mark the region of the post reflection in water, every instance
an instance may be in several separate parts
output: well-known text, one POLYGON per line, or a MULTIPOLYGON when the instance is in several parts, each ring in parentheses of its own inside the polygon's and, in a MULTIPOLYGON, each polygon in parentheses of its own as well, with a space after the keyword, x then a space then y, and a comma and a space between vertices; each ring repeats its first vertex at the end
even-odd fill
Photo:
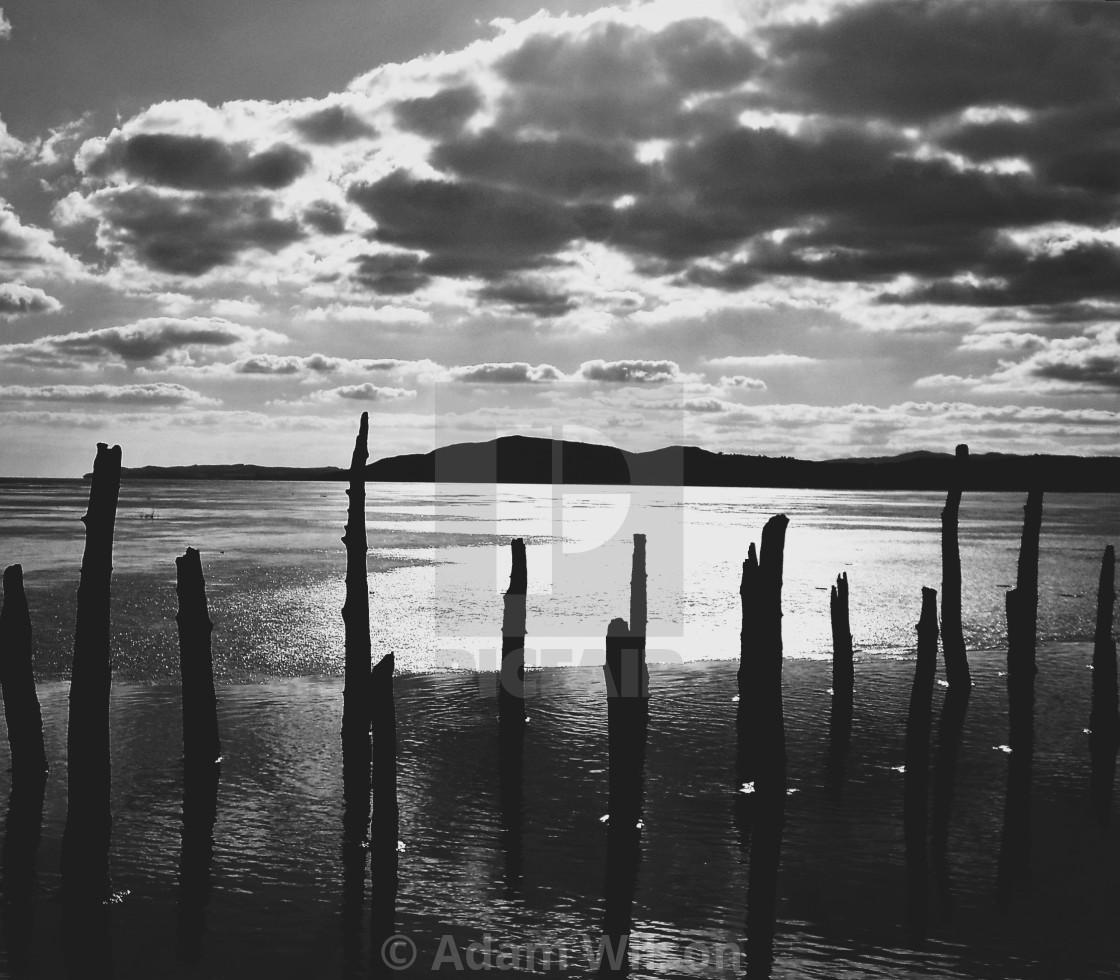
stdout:
POLYGON ((386 964, 382 954, 384 943, 395 934, 398 868, 399 809, 397 794, 397 740, 393 674, 395 662, 394 655, 390 652, 374 667, 371 674, 372 760, 371 772, 372 810, 369 835, 371 883, 371 976, 397 976, 386 964))
POLYGON ((960 745, 971 692, 969 687, 958 687, 947 690, 940 717, 934 763, 930 836, 930 848, 936 889, 942 916, 946 920, 951 919, 956 906, 948 857, 948 838, 960 745))
POLYGON ((499 767, 499 814, 501 839, 504 858, 503 888, 506 899, 516 898, 521 893, 523 870, 524 779, 523 766, 525 726, 523 712, 520 720, 502 718, 499 729, 498 763, 499 767))
POLYGON ((829 731, 828 751, 825 767, 825 791, 831 798, 839 797, 842 793, 846 776, 847 760, 850 746, 853 712, 853 690, 851 686, 834 687, 831 705, 829 731))
POLYGON ((34 919, 34 900, 37 854, 41 833, 47 773, 41 772, 17 776, 13 781, 5 824, 5 836, 0 858, 0 887, 8 971, 14 976, 24 975, 29 967, 29 949, 34 919))
POLYGON ((179 870, 179 887, 177 913, 176 957, 189 964, 196 963, 201 957, 206 925, 206 909, 210 898, 214 840, 213 834, 217 810, 217 797, 221 768, 219 763, 202 766, 185 765, 182 823, 182 841, 179 870))
POLYGON ((750 744, 757 733, 740 702, 737 717, 737 734, 735 820, 741 848, 749 860, 746 925, 746 977, 750 980, 767 980, 772 975, 777 921, 777 883, 783 838, 787 787, 785 767, 778 759, 770 765, 759 766, 760 755, 766 754, 750 744))
POLYGON ((369 843, 367 834, 370 823, 371 763, 370 742, 368 736, 362 740, 343 740, 343 786, 344 790, 343 833, 341 848, 343 880, 340 912, 343 958, 347 975, 358 975, 363 965, 363 937, 362 923, 365 895, 365 879, 369 843))

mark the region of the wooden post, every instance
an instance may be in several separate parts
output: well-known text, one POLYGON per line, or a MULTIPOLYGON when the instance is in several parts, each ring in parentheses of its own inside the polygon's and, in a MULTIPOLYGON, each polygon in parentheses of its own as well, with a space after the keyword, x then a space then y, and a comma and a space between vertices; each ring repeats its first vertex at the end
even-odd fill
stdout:
POLYGON ((646 662, 646 644, 648 624, 647 574, 646 565, 646 534, 636 533, 633 538, 633 549, 629 623, 631 638, 635 641, 643 667, 646 662))
POLYGON ((206 913, 212 886, 212 869, 214 845, 213 831, 217 814, 217 798, 221 767, 219 763, 202 759, 199 764, 185 766, 182 812, 182 840, 179 869, 179 885, 176 934, 176 955, 187 964, 195 964, 201 959, 206 928, 206 913))
POLYGON ((834 696, 843 690, 850 690, 854 685, 853 646, 850 628, 848 579, 846 572, 837 577, 836 585, 831 588, 830 599, 830 609, 833 644, 833 682, 834 696))
POLYGON ((971 691, 971 686, 948 687, 942 708, 934 761, 930 832, 930 854, 936 878, 937 891, 945 917, 950 917, 954 904, 948 856, 949 829, 960 744, 971 691))
POLYGON ((503 737, 516 737, 523 732, 525 715, 524 696, 524 651, 526 630, 527 576, 526 552, 523 538, 511 540, 511 566, 510 583, 504 598, 502 637, 502 658, 499 674, 499 724, 503 737))
POLYGON ((8 810, 5 820, 3 842, 0 846, 0 896, 4 897, 0 906, 7 957, 6 969, 10 977, 24 977, 33 974, 33 963, 30 954, 34 932, 34 903, 37 890, 36 873, 37 856, 41 835, 46 782, 46 771, 25 770, 21 776, 13 771, 8 810))
POLYGON ((942 559, 941 633, 945 661, 946 679, 950 688, 972 685, 963 633, 962 614, 962 581, 958 533, 959 513, 965 469, 968 459, 968 447, 962 443, 956 447, 956 460, 945 506, 941 513, 942 559))
POLYGON ((908 876, 908 916, 911 926, 919 936, 923 933, 928 915, 928 868, 926 854, 928 819, 928 777, 932 700, 937 658, 938 629, 936 591, 923 587, 921 616, 918 625, 917 659, 909 706, 905 749, 904 830, 908 876))
POLYGON ((221 760, 221 746, 218 726, 211 643, 213 625, 209 616, 200 554, 196 549, 188 548, 183 556, 176 558, 177 588, 179 607, 176 619, 178 626, 182 688, 184 761, 187 769, 216 766, 221 760))
POLYGON ((61 852, 62 886, 67 897, 100 902, 106 900, 110 888, 108 855, 112 830, 109 708, 111 688, 110 600, 114 529, 120 483, 121 449, 98 443, 94 465, 87 513, 82 519, 87 531, 78 592, 72 677, 69 699, 68 748, 68 803, 61 852))
POLYGON ((367 543, 365 513, 365 465, 368 458, 368 413, 362 412, 350 469, 348 518, 342 541, 346 548, 346 597, 342 612, 345 628, 345 670, 342 736, 344 744, 350 742, 355 745, 368 739, 370 725, 368 688, 371 666, 371 647, 369 617, 369 596, 367 570, 367 543))
POLYGON ((1011 749, 1015 751, 1017 740, 1021 740, 1033 726, 1034 681, 1036 672, 1036 632, 1039 595, 1038 576, 1039 543, 1042 513, 1042 490, 1030 491, 1024 510, 1024 520, 1017 574, 1016 588, 1005 595, 1008 633, 1008 681, 1011 727, 1011 749))
POLYGON ((760 554, 758 559, 752 542, 743 566, 743 576, 740 590, 743 613, 741 640, 741 660, 738 677, 740 697, 738 712, 739 734, 747 781, 767 777, 784 783, 785 765, 785 743, 782 698, 782 661, 781 600, 785 534, 789 519, 784 515, 776 515, 767 522, 762 532, 760 554))
POLYGON ((1004 897, 1012 887, 1026 884, 1029 880, 1031 837, 1030 802, 1033 773, 1033 721, 1038 595, 1038 570, 1039 542, 1042 513, 1042 491, 1031 490, 1024 509, 1024 522, 1015 589, 1006 594, 1008 636, 1009 748, 1008 777, 1003 828, 997 875, 997 891, 1004 897))
POLYGON ((33 641, 30 614, 24 588, 22 566, 14 563, 4 571, 4 600, 0 615, 0 676, 11 754, 11 767, 14 779, 43 775, 47 770, 40 705, 36 693, 33 669, 33 641))

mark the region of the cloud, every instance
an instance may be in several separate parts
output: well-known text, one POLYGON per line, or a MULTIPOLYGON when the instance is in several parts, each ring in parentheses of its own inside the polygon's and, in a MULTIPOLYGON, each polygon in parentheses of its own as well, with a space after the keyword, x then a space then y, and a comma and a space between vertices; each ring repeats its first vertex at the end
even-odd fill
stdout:
POLYGON ((62 307, 60 302, 40 289, 19 283, 0 283, 0 317, 9 317, 18 315, 57 311, 62 307))
POLYGON ((720 387, 731 388, 735 388, 752 391, 763 391, 767 390, 767 384, 761 379, 739 375, 733 376, 722 376, 718 383, 720 387))
POLYGON ((289 145, 279 143, 257 152, 248 143, 227 143, 214 138, 173 133, 139 133, 126 137, 118 132, 106 142, 100 154, 87 154, 83 160, 85 174, 101 178, 117 172, 133 179, 184 190, 218 191, 242 188, 277 190, 288 186, 306 170, 310 162, 307 154, 289 145))
POLYGON ((0 276, 8 278, 26 278, 30 277, 76 279, 85 277, 80 263, 55 243, 52 232, 32 225, 24 224, 6 200, 0 197, 0 276))
POLYGON ((485 285, 477 291, 476 296, 485 306, 491 304, 510 307, 519 312, 527 313, 546 318, 561 316, 575 309, 578 305, 573 297, 546 286, 521 278, 515 278, 485 285))
POLYGON ((5 41, 10 39, 12 34, 12 27, 11 23, 6 16, 2 8, 0 8, 0 39, 5 41))
POLYGON ((575 376, 580 380, 616 383, 650 383, 679 382, 686 379, 676 362, 669 360, 623 360, 613 361, 593 360, 582 363, 575 376))
POLYGON ((453 136, 460 132, 467 122, 483 105, 481 96, 477 89, 469 84, 445 89, 432 96, 405 99, 396 103, 394 110, 398 123, 406 129, 431 137, 453 136))
POLYGON ((263 343, 282 343, 287 339, 271 330, 248 327, 218 318, 196 317, 187 318, 157 317, 143 319, 127 325, 44 337, 32 342, 0 346, 0 360, 12 364, 52 369, 99 368, 109 365, 152 366, 191 363, 192 357, 222 351, 237 350, 263 343))
POLYGON ((374 292, 385 295, 405 295, 415 292, 431 282, 431 277, 421 270, 421 257, 412 253, 383 253, 360 255, 354 259, 356 268, 350 277, 358 284, 374 292))
POLYGON ((451 368, 448 373, 452 380, 461 382, 507 384, 561 381, 565 377, 558 369, 546 363, 534 366, 524 362, 508 362, 506 363, 487 363, 451 368))
POLYGON ((318 307, 306 310, 301 314, 304 320, 316 322, 365 323, 377 323, 389 325, 420 325, 432 322, 431 314, 424 310, 394 305, 388 305, 377 307, 336 303, 323 307, 318 307))
POLYGON ((376 135, 376 128, 351 107, 337 102, 323 105, 308 113, 292 120, 292 126, 306 139, 313 143, 331 145, 372 137, 376 135))
POLYGON ((306 400, 311 402, 364 401, 385 402, 415 398, 417 394, 416 390, 378 386, 370 383, 356 385, 344 386, 312 392, 308 395, 306 400))
POLYGON ((220 194, 202 194, 189 197, 167 196, 146 187, 104 189, 91 195, 90 202, 100 218, 102 243, 111 252, 130 251, 144 264, 160 272, 197 277, 217 267, 231 265, 248 250, 257 249, 275 253, 305 236, 295 218, 278 217, 274 203, 269 198, 252 194, 233 197, 220 194))
POLYGON ((89 385, 58 385, 28 386, 10 385, 0 386, 0 400, 17 401, 38 401, 112 404, 116 405, 165 406, 199 406, 220 404, 217 400, 206 397, 193 390, 173 383, 118 385, 101 384, 89 385))
POLYGON ((806 356, 782 353, 773 353, 764 355, 734 355, 707 359, 706 363, 710 368, 735 369, 802 368, 819 363, 818 359, 806 356))

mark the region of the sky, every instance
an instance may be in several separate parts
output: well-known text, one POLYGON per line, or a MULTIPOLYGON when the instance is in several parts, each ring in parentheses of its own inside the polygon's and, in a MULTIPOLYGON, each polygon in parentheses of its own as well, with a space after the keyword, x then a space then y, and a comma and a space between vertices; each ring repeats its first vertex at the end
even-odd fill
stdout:
POLYGON ((238 462, 347 466, 360 412, 370 412, 373 458, 516 433, 582 438, 640 451, 683 442, 717 451, 822 458, 886 455, 920 449, 1117 455, 1120 438, 1120 4, 1097 0, 696 0, 605 6, 586 0, 318 0, 313 4, 247 0, 0 0, 0 476, 74 476, 89 470, 96 442, 122 445, 125 465, 238 462))

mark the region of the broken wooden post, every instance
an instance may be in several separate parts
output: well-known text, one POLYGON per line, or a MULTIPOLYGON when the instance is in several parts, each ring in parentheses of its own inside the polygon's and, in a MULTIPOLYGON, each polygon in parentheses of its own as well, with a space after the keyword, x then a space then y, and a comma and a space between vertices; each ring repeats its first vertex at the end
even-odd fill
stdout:
POLYGON ((849 616, 849 600, 848 581, 846 572, 838 576, 830 594, 830 610, 833 644, 833 682, 834 696, 843 690, 851 690, 854 684, 853 648, 849 616))
POLYGON ((646 664, 646 644, 648 624, 647 572, 646 567, 646 534, 636 533, 633 538, 633 546, 629 625, 631 637, 636 644, 642 664, 646 664))
POLYGON ((522 538, 511 540, 511 564, 510 583, 504 598, 502 637, 502 657, 499 674, 499 728, 503 737, 516 738, 523 732, 525 716, 524 695, 524 652, 526 631, 527 569, 525 545, 522 538))
POLYGON ((1036 635, 1038 600, 1038 569, 1039 543, 1042 513, 1042 491, 1031 490, 1024 508, 1024 522, 1015 588, 1006 594, 1006 606, 1008 637, 1009 747, 1010 751, 1004 821, 997 875, 999 894, 1004 897, 1010 888, 1029 882, 1029 862, 1031 842, 1030 802, 1033 773, 1033 717, 1036 664, 1036 635))
POLYGON ((46 780, 46 771, 24 770, 22 776, 13 771, 8 811, 5 819, 3 843, 0 847, 0 906, 7 958, 6 967, 9 976, 22 977, 32 975, 31 947, 34 930, 34 902, 37 890, 36 867, 42 827, 46 780))
POLYGON ((749 774, 745 781, 768 777, 784 780, 785 766, 785 745, 782 694, 782 659, 781 600, 785 533, 789 522, 785 515, 776 515, 768 520, 762 532, 760 554, 757 558, 753 542, 744 563, 740 592, 742 603, 741 660, 738 674, 739 700, 738 717, 740 741, 744 741, 744 772, 749 774))
POLYGON ((23 582, 22 566, 14 563, 4 571, 4 598, 0 616, 0 677, 11 755, 11 768, 14 780, 31 776, 40 777, 47 771, 40 705, 36 693, 33 668, 33 644, 31 620, 23 582))
POLYGON ((345 669, 342 735, 344 745, 367 742, 370 725, 369 706, 367 695, 371 666, 371 645, 369 621, 369 595, 367 571, 367 542, 365 512, 365 465, 368 458, 368 414, 363 411, 352 457, 347 494, 349 501, 347 522, 342 540, 346 548, 346 597, 342 612, 345 628, 345 669))
POLYGON ((217 813, 217 798, 221 767, 219 762, 206 762, 204 758, 199 764, 185 766, 182 811, 182 839, 179 868, 179 884, 176 933, 176 956, 186 964, 195 964, 201 959, 206 928, 206 912, 212 888, 212 869, 214 846, 213 832, 217 813))
POLYGON ((111 772, 109 716, 112 673, 110 641, 110 598, 115 520, 120 484, 121 450, 99 442, 93 468, 87 513, 82 519, 86 529, 85 546, 77 596, 77 608, 67 740, 68 762, 68 801, 61 851, 62 885, 66 896, 101 902, 107 898, 110 886, 108 857, 111 838, 111 772))
POLYGON ((178 626, 182 690, 184 762, 187 770, 220 765, 221 753, 213 672, 211 639, 214 626, 209 616, 200 554, 196 549, 188 548, 183 556, 176 558, 178 609, 176 620, 178 626))
POLYGON ((962 614, 962 581, 958 531, 960 506, 965 469, 968 459, 968 447, 962 443, 956 447, 956 457, 945 506, 941 513, 942 559, 941 635, 945 661, 946 679, 950 688, 972 685, 963 633, 962 614))
POLYGON ((1092 703, 1090 719, 1091 795, 1093 807, 1102 823, 1108 823, 1116 765, 1116 754, 1120 741, 1120 715, 1118 711, 1118 696, 1116 646, 1113 636, 1113 609, 1116 596, 1114 584, 1115 570, 1115 557, 1113 545, 1105 548, 1099 583, 1092 677, 1092 703))
POLYGON ((917 659, 909 706, 905 747, 904 829, 908 882, 908 918, 912 928, 919 936, 923 934, 928 914, 928 868, 926 854, 928 819, 928 777, 932 699, 937 659, 938 631, 936 591, 923 587, 921 613, 917 628, 917 659))

